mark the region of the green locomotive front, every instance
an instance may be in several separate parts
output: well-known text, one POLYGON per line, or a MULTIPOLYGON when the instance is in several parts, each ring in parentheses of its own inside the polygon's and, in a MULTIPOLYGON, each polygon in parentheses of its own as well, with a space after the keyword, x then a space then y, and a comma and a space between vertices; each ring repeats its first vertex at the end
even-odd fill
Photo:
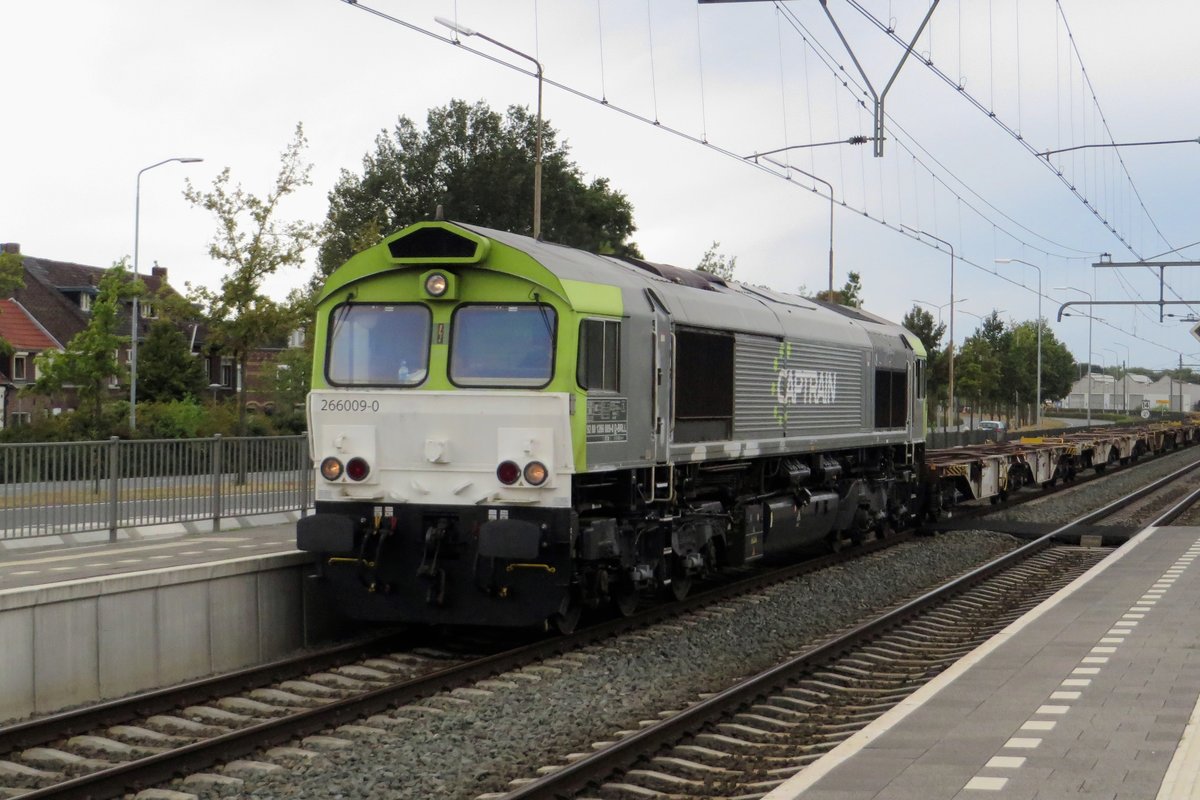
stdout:
POLYGON ((610 604, 629 612, 641 595, 666 589, 682 597, 694 576, 725 566, 882 531, 913 513, 916 469, 923 445, 922 349, 914 336, 880 319, 713 279, 691 271, 594 255, 506 233, 441 221, 415 224, 354 257, 330 277, 319 299, 309 413, 310 446, 316 469, 316 512, 298 525, 298 547, 316 554, 320 578, 336 604, 352 617, 369 620, 497 626, 574 625, 582 608, 610 604))

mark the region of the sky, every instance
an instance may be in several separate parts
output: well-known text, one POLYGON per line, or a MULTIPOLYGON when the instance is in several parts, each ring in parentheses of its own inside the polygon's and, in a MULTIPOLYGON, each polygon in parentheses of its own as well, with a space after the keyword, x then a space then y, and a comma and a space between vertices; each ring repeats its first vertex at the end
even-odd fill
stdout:
MULTIPOLYGON (((736 262, 736 278, 784 291, 819 290, 828 282, 831 184, 835 285, 860 272, 866 309, 898 321, 916 302, 950 322, 950 252, 954 248, 955 338, 960 344, 993 309, 1013 323, 1037 318, 1040 273, 1042 315, 1079 360, 1086 360, 1089 327, 1084 316, 1055 317, 1063 301, 1158 299, 1159 286, 1153 269, 1092 269, 1105 253, 1112 262, 1200 257, 1195 187, 1200 148, 1196 142, 1115 148, 1104 144, 1197 139, 1200 124, 1200 50, 1193 45, 1200 5, 1186 0, 940 0, 905 64, 894 74, 908 43, 930 7, 928 0, 828 0, 828 17, 818 1, 698 3, 690 0, 310 0, 63 0, 1 4, 0 242, 18 242, 25 254, 104 267, 133 253, 138 170, 167 158, 200 157, 203 163, 168 163, 141 174, 139 269, 166 266, 172 285, 218 286, 225 269, 207 255, 216 221, 182 197, 186 179, 203 190, 224 167, 248 192, 266 194, 297 123, 305 125, 312 182, 285 202, 281 217, 321 223, 340 172, 358 172, 377 135, 405 116, 423 126, 427 111, 455 99, 534 108, 537 87, 527 62, 477 37, 459 37, 433 19, 445 17, 540 59, 546 80, 542 110, 586 176, 606 178, 633 203, 638 247, 651 260, 693 268, 712 244, 736 262), (873 100, 887 86, 882 157, 847 138, 873 135, 873 100), (756 161, 744 156, 792 147, 756 161)), ((1157 368, 1200 363, 1200 345, 1180 315, 1159 323, 1158 308, 1109 305, 1093 309, 1092 362, 1157 368)), ((1198 302, 1166 307, 1168 314, 1200 313, 1200 271, 1180 266, 1166 268, 1165 298, 1198 302)), ((274 275, 266 287, 276 298, 308 281, 316 255, 303 268, 274 275)))

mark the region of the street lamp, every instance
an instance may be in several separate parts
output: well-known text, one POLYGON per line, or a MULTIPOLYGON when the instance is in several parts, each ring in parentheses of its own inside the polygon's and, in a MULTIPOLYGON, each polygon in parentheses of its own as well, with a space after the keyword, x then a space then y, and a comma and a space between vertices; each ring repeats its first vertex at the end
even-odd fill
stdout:
MULTIPOLYGON (((941 313, 942 309, 950 305, 950 303, 939 304, 931 303, 933 302, 917 299, 913 299, 913 302, 930 306, 936 308, 938 312, 938 324, 941 325, 941 313)), ((967 298, 954 300, 954 303, 962 303, 967 301, 967 298)))
MULTIPOLYGON (((833 284, 834 276, 834 190, 830 182, 792 165, 783 163, 771 158, 766 153, 758 153, 744 157, 746 159, 754 159, 756 164, 759 157, 768 162, 783 169, 797 172, 813 180, 821 183, 828 188, 830 205, 828 284, 828 302, 834 302, 833 284)), ((814 185, 812 192, 817 191, 814 185)), ((767 151, 771 153, 780 151, 767 151)), ((791 148, 780 148, 786 150, 791 148)))
POLYGON ((1037 353, 1036 425, 1041 428, 1042 420, 1042 329, 1043 325, 1041 304, 1042 296, 1042 272, 1039 266, 1020 259, 1006 258, 994 259, 997 264, 1019 263, 1034 268, 1038 272, 1037 353))
POLYGON ((906 225, 901 225, 911 232, 926 236, 947 246, 950 252, 950 289, 949 340, 948 353, 949 357, 948 366, 948 384, 949 400, 952 418, 955 422, 955 428, 959 428, 957 421, 957 409, 955 404, 954 381, 954 314, 955 254, 953 246, 948 242, 924 231, 912 228, 906 225))
POLYGON ((977 314, 977 313, 964 309, 959 309, 959 313, 963 313, 976 318, 983 322, 988 320, 993 314, 997 316, 1003 313, 1005 313, 1006 309, 995 309, 986 316, 977 314))
MULTIPOLYGON (((1092 379, 1092 318, 1091 310, 1089 307, 1088 320, 1088 388, 1086 406, 1087 404, 1087 425, 1091 427, 1092 379)), ((1094 302, 1094 298, 1091 293, 1076 287, 1061 286, 1053 288, 1060 291, 1065 290, 1071 290, 1081 292, 1089 297, 1089 302, 1094 302)))
POLYGON ((475 36, 533 63, 536 67, 537 87, 537 112, 534 179, 533 222, 533 238, 540 239, 541 229, 542 163, 542 115, 543 69, 541 64, 536 58, 486 35, 448 19, 435 15, 436 22, 464 36, 475 36))
MULTIPOLYGON (((139 298, 135 292, 132 302, 130 359, 130 430, 136 430, 137 351, 138 336, 139 298)), ((133 269, 135 280, 139 277, 140 202, 140 182, 143 173, 168 163, 195 163, 203 161, 203 158, 189 157, 173 157, 155 163, 141 169, 137 174, 135 197, 135 238, 133 254, 133 269)))

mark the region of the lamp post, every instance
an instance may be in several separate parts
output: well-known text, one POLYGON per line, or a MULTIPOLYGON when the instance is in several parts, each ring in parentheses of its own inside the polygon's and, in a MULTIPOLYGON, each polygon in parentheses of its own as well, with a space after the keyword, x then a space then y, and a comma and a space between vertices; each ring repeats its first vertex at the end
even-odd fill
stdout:
POLYGON ((543 67, 536 58, 477 31, 440 16, 435 16, 436 22, 464 36, 475 36, 533 63, 536 67, 537 87, 537 114, 534 177, 533 220, 532 238, 540 239, 541 229, 542 161, 542 144, 543 140, 542 125, 543 67))
MULTIPOLYGON (((917 299, 913 299, 913 302, 930 306, 936 308, 938 313, 938 324, 941 325, 941 313, 942 309, 950 305, 950 303, 939 304, 931 303, 933 302, 917 299)), ((955 304, 966 302, 968 298, 962 298, 954 301, 955 304)))
POLYGON ((1000 314, 1005 313, 1006 309, 995 309, 987 316, 977 314, 977 313, 964 309, 959 309, 959 313, 966 314, 978 319, 982 322, 986 321, 994 314, 998 316, 1000 314))
POLYGON ((948 242, 932 234, 903 225, 907 230, 930 238, 947 246, 950 253, 950 291, 949 338, 948 353, 949 357, 948 366, 948 390, 952 419, 955 423, 956 431, 959 427, 957 420, 957 409, 955 404, 954 381, 954 316, 955 254, 953 246, 948 242))
POLYGON ((1122 411, 1128 413, 1128 394, 1127 389, 1128 367, 1128 362, 1131 358, 1130 349, 1128 345, 1119 342, 1114 345, 1122 347, 1125 351, 1126 358, 1122 363, 1122 411))
POLYGON ((999 264, 1018 263, 1034 268, 1038 274, 1037 350, 1036 409, 1036 425, 1041 428, 1042 420, 1042 331, 1043 324, 1041 304, 1042 296, 1042 271, 1040 267, 1024 260, 1011 258, 999 258, 994 261, 999 264))
POLYGON ((805 145, 797 145, 745 156, 744 159, 753 159, 756 163, 760 157, 774 165, 781 167, 786 170, 794 171, 824 185, 828 188, 830 205, 828 283, 828 296, 829 302, 834 302, 833 286, 834 276, 834 191, 830 182, 790 164, 786 164, 770 158, 769 155, 787 150, 836 144, 861 144, 869 141, 868 137, 860 136, 853 136, 846 140, 805 145))
MULTIPOLYGON (((1091 310, 1089 307, 1088 320, 1088 354, 1087 358, 1088 362, 1088 388, 1086 404, 1087 406, 1087 425, 1091 427, 1091 406, 1092 384, 1092 317, 1091 310)), ((1057 290, 1071 290, 1081 292, 1089 297, 1089 302, 1094 302, 1094 297, 1090 292, 1074 287, 1061 286, 1059 287, 1053 287, 1057 290)))
MULTIPOLYGON (((1114 363, 1117 373, 1121 372, 1119 368, 1120 355, 1116 350, 1109 348, 1098 348, 1104 352, 1111 353, 1114 357, 1114 363)), ((1114 375, 1113 398, 1114 408, 1115 406, 1115 393, 1116 375, 1114 375)), ((1105 372, 1107 372, 1107 367, 1105 367, 1105 372)))
MULTIPOLYGON (((130 381, 130 429, 136 430, 137 353, 138 339, 139 299, 136 292, 133 297, 131 311, 130 381)), ((173 157, 155 163, 143 168, 137 173, 135 197, 135 237, 133 255, 133 269, 135 280, 139 277, 140 204, 140 182, 143 173, 168 163, 195 163, 203 161, 203 158, 189 157, 173 157)))

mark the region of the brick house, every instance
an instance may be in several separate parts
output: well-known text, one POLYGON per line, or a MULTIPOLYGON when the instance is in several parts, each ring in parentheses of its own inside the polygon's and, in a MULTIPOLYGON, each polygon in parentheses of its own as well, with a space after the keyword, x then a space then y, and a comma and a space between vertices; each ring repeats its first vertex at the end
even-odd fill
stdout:
MULTIPOLYGON (((25 285, 14 292, 11 300, 21 308, 23 315, 10 315, 29 320, 44 331, 53 345, 39 341, 43 349, 61 349, 88 324, 91 305, 98 293, 98 285, 107 269, 25 255, 22 259, 25 285)), ((263 385, 273 362, 290 343, 281 336, 277 346, 264 347, 249 355, 246 376, 240 376, 231 357, 209 352, 205 345, 204 325, 198 321, 186 325, 184 331, 193 354, 204 361, 211 397, 233 396, 244 377, 247 383, 248 407, 254 410, 269 409, 272 401, 271 394, 263 385)), ((17 369, 14 357, 7 359, 0 357, 0 426, 28 421, 32 413, 58 413, 46 399, 23 395, 21 408, 12 405, 19 389, 33 379, 18 381, 12 375, 17 369)), ((148 274, 140 274, 150 298, 163 291, 174 293, 167 281, 168 270, 154 265, 148 274)), ((144 299, 139 303, 138 342, 143 342, 158 313, 152 300, 144 299)), ((123 333, 129 332, 132 304, 127 304, 119 316, 118 329, 123 333)), ((0 252, 21 255, 19 243, 0 243, 0 252)), ((68 392, 61 400, 63 410, 74 409, 74 400, 68 392)), ((129 387, 113 384, 114 397, 128 392, 129 387)), ((7 315, 8 307, 0 307, 0 326, 7 315)), ((129 353, 127 348, 120 356, 123 363, 128 363, 129 353)), ((12 341, 0 327, 0 337, 12 341)), ((27 347, 22 353, 35 352, 27 347)))
POLYGON ((29 424, 34 414, 53 412, 47 398, 18 393, 21 389, 36 380, 36 357, 44 352, 63 349, 61 343, 16 300, 9 298, 0 300, 0 338, 7 342, 12 352, 0 358, 0 428, 12 424, 29 424))

